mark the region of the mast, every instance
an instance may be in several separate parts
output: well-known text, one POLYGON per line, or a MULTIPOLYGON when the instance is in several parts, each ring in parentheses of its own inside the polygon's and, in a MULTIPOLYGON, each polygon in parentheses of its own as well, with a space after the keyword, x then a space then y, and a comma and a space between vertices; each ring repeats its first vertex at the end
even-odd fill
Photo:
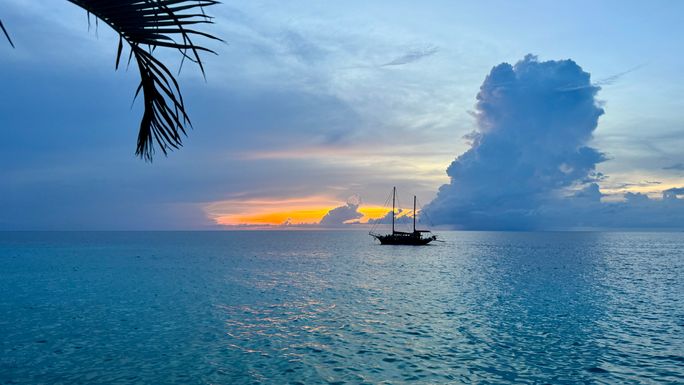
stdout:
POLYGON ((392 208, 392 232, 394 235, 395 229, 395 201, 396 191, 396 187, 393 187, 393 191, 392 208))
POLYGON ((413 231, 415 234, 416 228, 416 197, 414 194, 413 217, 413 231))

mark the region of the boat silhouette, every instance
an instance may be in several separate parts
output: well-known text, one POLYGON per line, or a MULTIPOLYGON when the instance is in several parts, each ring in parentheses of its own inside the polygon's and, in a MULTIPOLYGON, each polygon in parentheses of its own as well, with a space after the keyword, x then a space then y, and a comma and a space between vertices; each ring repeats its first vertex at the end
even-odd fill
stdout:
POLYGON ((380 234, 370 230, 369 235, 378 240, 381 245, 406 245, 419 246, 426 245, 433 241, 437 241, 437 236, 432 234, 430 230, 418 230, 416 227, 416 196, 413 197, 413 231, 409 232, 397 231, 395 228, 395 216, 396 194, 396 187, 393 187, 392 194, 392 232, 388 234, 380 234))

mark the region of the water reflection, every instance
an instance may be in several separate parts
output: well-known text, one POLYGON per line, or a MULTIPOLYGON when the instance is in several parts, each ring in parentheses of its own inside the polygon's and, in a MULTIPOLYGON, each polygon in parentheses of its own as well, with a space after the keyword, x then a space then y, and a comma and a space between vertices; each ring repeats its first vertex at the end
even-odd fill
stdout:
POLYGON ((114 233, 26 234, 7 240, 0 234, 0 291, 7 294, 0 297, 0 382, 37 383, 109 382, 247 384, 386 383, 594 383, 652 382, 677 383, 684 381, 684 282, 684 234, 554 233, 446 233, 447 244, 416 248, 373 245, 365 233, 346 232, 242 233, 114 233))

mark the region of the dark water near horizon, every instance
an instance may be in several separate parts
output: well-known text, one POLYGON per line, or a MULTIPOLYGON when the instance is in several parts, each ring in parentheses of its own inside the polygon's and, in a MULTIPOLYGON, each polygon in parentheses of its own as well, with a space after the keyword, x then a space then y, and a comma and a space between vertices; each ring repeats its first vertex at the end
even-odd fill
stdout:
POLYGON ((592 232, 540 233, 442 232, 448 243, 425 247, 378 246, 364 232, 188 232, 0 233, 0 384, 93 384, 97 383, 144 384, 367 384, 522 383, 684 383, 684 233, 614 233, 592 232))

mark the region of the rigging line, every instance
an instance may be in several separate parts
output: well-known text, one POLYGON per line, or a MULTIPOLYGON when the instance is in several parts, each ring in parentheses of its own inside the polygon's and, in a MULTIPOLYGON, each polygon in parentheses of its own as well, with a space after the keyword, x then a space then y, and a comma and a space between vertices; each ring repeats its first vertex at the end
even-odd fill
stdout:
POLYGON ((421 209, 420 211, 421 213, 421 217, 423 217, 424 216, 427 221, 427 223, 430 227, 434 227, 434 224, 428 214, 425 211, 424 213, 422 205, 419 200, 418 203, 418 204, 421 209))
POLYGON ((413 216, 415 219, 417 224, 418 223, 422 223, 423 219, 423 206, 420 202, 420 201, 417 196, 416 199, 416 206, 413 211, 413 216), (418 213, 420 213, 420 217, 419 218, 418 213))
MULTIPOLYGON (((384 203, 383 207, 388 208, 390 204, 392 197, 392 192, 390 192, 387 197, 384 203)), ((377 225, 381 225, 388 224, 388 222, 382 222, 386 219, 384 218, 390 213, 389 209, 385 215, 385 216, 381 217, 378 222, 377 225)))
MULTIPOLYGON (((391 213, 390 212, 389 207, 391 206, 392 196, 393 193, 390 190, 390 194, 389 192, 385 205, 385 207, 389 209, 385 215, 386 216, 391 213)), ((383 224, 385 224, 389 225, 391 221, 389 220, 388 220, 383 224)), ((384 216, 383 219, 385 219, 384 216)))
POLYGON ((407 215, 404 211, 403 207, 399 198, 399 194, 398 193, 396 194, 397 198, 397 215, 396 219, 397 219, 395 222, 397 226, 394 227, 399 227, 401 231, 408 232, 410 232, 410 225, 408 221, 406 221, 406 215, 407 215), (400 214, 404 214, 402 215, 400 217, 400 214), (404 219, 399 219, 402 218, 404 219))
MULTIPOLYGON (((374 233, 378 225, 378 222, 380 221, 375 221, 372 219, 368 219, 371 221, 372 225, 370 231, 372 233, 374 233)), ((386 198, 385 203, 383 203, 383 207, 387 206, 386 205, 387 200, 386 198)))
POLYGON ((398 218, 400 217, 399 221, 402 231, 408 232, 410 228, 410 222, 408 219, 408 213, 409 211, 404 207, 406 206, 402 206, 401 208, 400 206, 401 214, 398 213, 398 218))
POLYGON ((416 226, 421 223, 421 218, 419 218, 418 214, 421 210, 419 206, 419 203, 417 197, 416 199, 415 210, 413 211, 414 219, 415 217, 416 226))
MULTIPOLYGON (((370 232, 375 232, 376 228, 380 225, 383 224, 383 218, 384 220, 386 215, 377 219, 376 219, 371 228, 370 232)), ((383 204, 384 208, 388 207, 390 199, 391 199, 392 195, 391 191, 390 193, 385 200, 383 204)))
POLYGON ((401 207, 402 207, 401 203, 398 192, 396 195, 396 200, 398 211, 397 209, 397 214, 395 221, 395 227, 402 227, 400 229, 400 230, 404 230, 402 226, 401 226, 401 222, 399 220, 399 215, 401 212, 401 207))
POLYGON ((429 226, 432 227, 432 226, 430 223, 429 218, 426 212, 423 211, 423 207, 422 203, 418 200, 418 207, 420 207, 420 211, 421 215, 420 222, 429 226), (425 218, 425 220, 422 219, 425 218))

